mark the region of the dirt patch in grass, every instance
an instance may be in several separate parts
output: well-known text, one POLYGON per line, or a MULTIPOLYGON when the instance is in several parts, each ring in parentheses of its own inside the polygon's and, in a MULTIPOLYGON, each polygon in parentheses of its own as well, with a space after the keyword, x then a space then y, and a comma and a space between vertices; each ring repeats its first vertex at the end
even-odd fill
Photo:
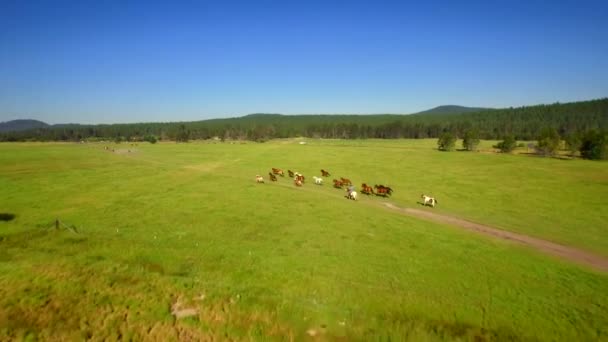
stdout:
POLYGON ((384 205, 388 208, 407 215, 449 225, 499 239, 512 241, 532 248, 541 252, 559 257, 566 260, 582 265, 590 267, 603 272, 608 272, 608 259, 604 257, 582 250, 529 236, 499 229, 450 216, 435 213, 425 210, 410 208, 401 208, 391 203, 385 202, 384 205))

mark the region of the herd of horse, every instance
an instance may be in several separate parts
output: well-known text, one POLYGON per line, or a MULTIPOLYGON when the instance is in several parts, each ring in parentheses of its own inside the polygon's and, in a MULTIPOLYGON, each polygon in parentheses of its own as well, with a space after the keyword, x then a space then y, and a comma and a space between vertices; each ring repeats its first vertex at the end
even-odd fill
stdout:
MULTIPOLYGON (((368 195, 373 195, 385 197, 391 196, 393 192, 392 187, 376 184, 372 187, 366 183, 361 183, 361 193, 368 195)), ((348 199, 356 200, 357 196, 357 192, 354 189, 352 181, 347 178, 340 177, 339 179, 333 179, 333 188, 346 189, 347 194, 345 197, 348 199)), ((301 187, 305 182, 305 176, 298 172, 287 170, 289 178, 293 179, 295 186, 301 187)), ((271 172, 268 173, 270 180, 274 182, 278 181, 277 176, 285 177, 285 171, 279 168, 272 168, 271 172)), ((320 170, 322 177, 313 176, 314 183, 317 185, 323 185, 323 177, 330 177, 331 175, 329 171, 322 169, 320 170)), ((423 201, 422 205, 434 207, 437 203, 436 199, 432 197, 423 194, 421 197, 423 201)), ((263 177, 259 175, 256 175, 256 182, 260 183, 264 183, 263 177)))

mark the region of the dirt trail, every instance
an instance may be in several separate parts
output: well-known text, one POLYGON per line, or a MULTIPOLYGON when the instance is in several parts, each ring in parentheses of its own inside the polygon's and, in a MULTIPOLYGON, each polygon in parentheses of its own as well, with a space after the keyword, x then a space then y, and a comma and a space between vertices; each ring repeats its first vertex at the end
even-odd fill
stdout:
POLYGON ((434 213, 424 210, 409 208, 400 208, 391 203, 384 202, 385 206, 390 209, 407 215, 453 226, 457 228, 465 229, 496 238, 513 241, 530 247, 542 252, 553 255, 578 264, 590 267, 603 272, 608 272, 608 258, 582 250, 533 237, 486 226, 450 216, 434 213))
MULTIPOLYGON (((463 229, 500 239, 512 241, 529 247, 543 253, 553 255, 565 260, 603 272, 608 273, 608 258, 594 253, 529 236, 499 229, 451 216, 436 213, 426 210, 399 207, 392 203, 383 201, 371 201, 363 197, 357 202, 384 208, 402 214, 418 218, 449 225, 456 228, 463 229)), ((289 179, 287 182, 268 182, 294 190, 305 191, 310 191, 320 193, 314 185, 306 185, 302 187, 295 187, 289 179)), ((344 192, 331 193, 331 197, 344 198, 344 192)))

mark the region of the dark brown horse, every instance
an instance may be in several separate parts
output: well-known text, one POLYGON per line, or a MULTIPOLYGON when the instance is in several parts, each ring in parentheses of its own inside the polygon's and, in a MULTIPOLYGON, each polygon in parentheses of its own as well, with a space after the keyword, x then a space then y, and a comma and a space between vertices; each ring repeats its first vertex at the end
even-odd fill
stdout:
POLYGON ((277 181, 277 178, 273 173, 269 172, 269 176, 272 182, 273 181, 277 181))
POLYGON ((331 174, 327 171, 323 169, 320 170, 323 177, 329 177, 330 175, 331 174))
POLYGON ((294 178, 294 172, 290 170, 288 170, 288 174, 290 178, 294 178))
POLYGON ((340 190, 343 186, 344 185, 342 181, 335 179, 333 179, 334 187, 336 188, 340 188, 340 190))

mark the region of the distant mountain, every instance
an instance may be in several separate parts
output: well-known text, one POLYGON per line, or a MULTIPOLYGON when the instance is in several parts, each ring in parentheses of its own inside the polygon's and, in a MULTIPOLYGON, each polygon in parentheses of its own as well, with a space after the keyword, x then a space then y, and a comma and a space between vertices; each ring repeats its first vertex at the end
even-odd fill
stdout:
POLYGON ((45 128, 51 126, 41 121, 36 120, 24 119, 18 119, 20 120, 15 120, 4 122, 0 122, 0 132, 22 131, 39 128, 45 128))
POLYGON ((455 105, 443 105, 434 108, 416 113, 414 114, 457 114, 475 112, 485 111, 492 110, 492 108, 470 107, 461 106, 455 105))

